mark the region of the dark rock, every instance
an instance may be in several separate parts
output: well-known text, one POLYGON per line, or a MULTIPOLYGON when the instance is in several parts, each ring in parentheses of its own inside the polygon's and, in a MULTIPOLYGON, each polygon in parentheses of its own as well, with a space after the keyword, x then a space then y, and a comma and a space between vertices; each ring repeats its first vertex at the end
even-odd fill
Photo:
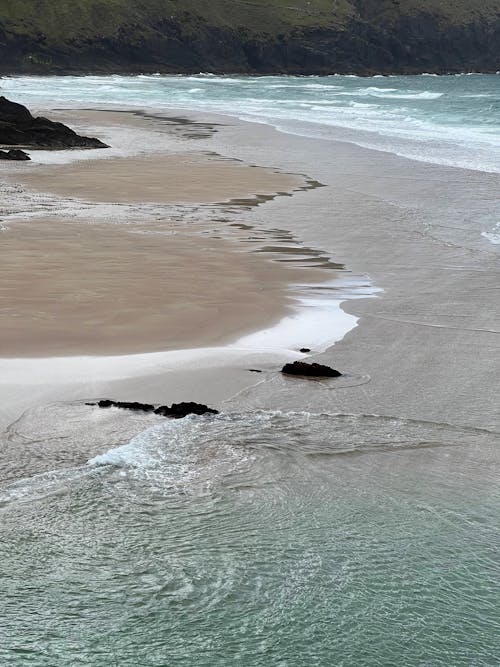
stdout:
POLYGON ((311 377, 338 377, 342 375, 340 372, 328 366, 316 363, 309 364, 309 363, 298 361, 292 363, 288 363, 282 368, 281 372, 285 374, 296 375, 311 377))
MULTIPOLYGON (((106 408, 115 407, 129 410, 133 411, 154 412, 154 405, 137 402, 131 402, 117 401, 105 399, 98 401, 97 406, 101 408, 106 408)), ((94 404, 87 404, 90 405, 96 405, 94 404)))
POLYGON ((19 149, 11 149, 8 151, 4 151, 0 150, 0 160, 30 161, 31 159, 28 154, 23 151, 19 149))
POLYGON ((260 373, 262 373, 262 370, 256 369, 250 368, 252 369, 248 369, 249 372, 260 373))
POLYGON ((309 348, 304 347, 300 349, 300 352, 303 353, 307 353, 311 351, 310 348, 309 348))
POLYGON ((193 402, 183 402, 176 404, 172 404, 172 407, 164 406, 157 407, 154 412, 159 415, 167 417, 177 418, 181 418, 191 414, 201 415, 206 414, 218 414, 218 411, 210 408, 206 405, 193 402))
POLYGON ((105 148, 109 147, 98 139, 81 136, 62 123, 51 121, 43 117, 34 117, 27 108, 20 104, 15 103, 1 96, 0 101, 0 145, 18 145, 42 148, 60 149, 65 148, 105 148))
POLYGON ((201 415, 209 413, 212 414, 218 414, 218 411, 210 408, 206 405, 193 402, 183 402, 170 406, 159 406, 156 410, 154 405, 137 402, 116 401, 109 399, 104 399, 94 403, 85 403, 89 406, 97 406, 101 408, 106 408, 115 407, 133 411, 152 412, 158 415, 174 418, 181 418, 191 414, 201 415))

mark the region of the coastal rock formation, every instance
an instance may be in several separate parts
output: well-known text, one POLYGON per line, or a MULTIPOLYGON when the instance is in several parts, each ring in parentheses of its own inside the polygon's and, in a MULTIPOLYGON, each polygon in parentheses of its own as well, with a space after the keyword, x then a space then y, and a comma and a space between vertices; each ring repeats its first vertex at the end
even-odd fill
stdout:
POLYGON ((23 151, 19 149, 11 149, 7 151, 0 150, 0 160, 28 161, 31 159, 28 154, 23 151))
POLYGON ((337 2, 289 0, 285 3, 277 0, 214 0, 204 3, 193 0, 85 0, 39 0, 35 3, 16 0, 0 0, 0 73, 74 73, 105 72, 220 73, 351 74, 483 71, 494 72, 500 69, 500 0, 477 0, 472 3, 462 0, 344 0, 337 2))
MULTIPOLYGON (((0 145, 15 146, 15 145, 54 149, 69 148, 107 148, 106 144, 95 138, 82 137, 62 123, 51 121, 43 117, 34 117, 26 107, 11 101, 1 95, 0 100, 0 145)), ((27 159, 19 157, 11 157, 5 159, 27 159)))
POLYGON ((281 371, 284 374, 311 377, 338 377, 342 375, 340 372, 328 366, 316 363, 308 363, 300 361, 297 361, 285 364, 281 371))
POLYGON ((182 402, 177 404, 173 403, 171 407, 165 406, 161 406, 154 411, 156 414, 168 417, 177 418, 181 418, 191 414, 201 415, 209 413, 210 414, 218 414, 218 411, 210 408, 206 405, 193 402, 182 402))
POLYGON ((88 403, 85 405, 93 406, 97 406, 101 408, 106 408, 115 407, 132 411, 153 412, 158 415, 173 418, 182 418, 190 414, 202 415, 205 414, 218 414, 217 410, 210 408, 206 405, 193 402, 182 402, 168 406, 164 405, 156 408, 151 404, 136 402, 116 401, 109 399, 104 399, 94 403, 88 403))
POLYGON ((155 408, 154 405, 137 402, 116 401, 108 399, 104 399, 94 403, 88 403, 86 404, 92 406, 96 405, 101 408, 106 408, 115 407, 135 411, 153 412, 155 408))

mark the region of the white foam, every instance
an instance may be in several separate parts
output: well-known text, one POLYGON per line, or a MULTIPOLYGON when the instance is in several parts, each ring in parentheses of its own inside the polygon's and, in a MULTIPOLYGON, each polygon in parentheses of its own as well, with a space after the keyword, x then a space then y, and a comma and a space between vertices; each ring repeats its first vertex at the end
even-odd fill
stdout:
POLYGON ((306 345, 319 352, 342 339, 347 333, 357 325, 358 318, 343 311, 340 304, 347 299, 360 298, 373 295, 376 290, 367 282, 352 282, 336 280, 316 287, 310 285, 302 286, 306 291, 305 295, 297 299, 298 303, 293 314, 282 319, 277 325, 243 337, 234 343, 234 346, 258 350, 275 350, 281 347, 292 349, 306 345))
MULTIPOLYGON (((94 457, 87 462, 87 465, 94 466, 131 466, 152 467, 157 461, 150 450, 144 445, 149 444, 158 429, 157 424, 143 431, 133 438, 126 444, 118 447, 112 448, 100 455, 94 457)), ((173 430, 181 425, 180 421, 168 422, 168 428, 173 430)))
POLYGON ((417 92, 400 93, 396 92, 391 92, 388 88, 386 93, 374 91, 370 93, 373 97, 374 96, 387 99, 396 99, 419 100, 423 100, 421 99, 430 100, 439 99, 444 93, 433 93, 429 91, 417 92))
POLYGON ((488 241, 494 245, 500 245, 500 221, 494 228, 494 229, 488 232, 482 232, 482 236, 488 240, 488 241))

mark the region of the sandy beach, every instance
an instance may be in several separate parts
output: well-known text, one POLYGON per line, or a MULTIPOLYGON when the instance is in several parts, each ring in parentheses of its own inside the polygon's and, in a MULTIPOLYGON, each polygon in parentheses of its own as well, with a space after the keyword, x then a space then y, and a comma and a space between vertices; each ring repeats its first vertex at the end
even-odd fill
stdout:
MULTIPOLYGON (((264 232, 239 221, 241 214, 277 198, 318 187, 301 174, 258 166, 211 151, 196 150, 201 136, 196 128, 212 128, 216 125, 174 118, 171 124, 135 114, 82 111, 53 115, 90 133, 110 134, 115 153, 74 151, 36 152, 27 169, 2 170, 4 181, 19 193, 20 208, 37 211, 27 216, 20 212, 4 219, 3 239, 5 254, 0 270, 0 347, 3 359, 2 422, 5 426, 17 415, 38 403, 118 390, 118 394, 156 395, 154 400, 202 400, 217 403, 254 382, 247 368, 257 351, 224 353, 224 345, 275 324, 294 311, 294 286, 321 284, 335 276, 338 266, 322 253, 297 243, 286 230, 274 229, 264 232), (136 141, 150 148, 149 154, 128 155, 127 150, 136 141), (200 375, 207 374, 205 366, 217 368, 218 380, 208 377, 200 384, 200 375), (179 365, 167 354, 186 350, 179 365), (196 349, 214 350, 203 354, 203 363, 196 359, 196 349), (140 136, 121 146, 120 140, 136 133, 140 136), (37 388, 27 396, 24 387, 26 383, 37 388)), ((291 353, 263 349, 256 361, 272 362, 291 353)))
MULTIPOLYGON (((74 110, 57 116, 109 141, 114 129, 136 137, 132 143, 153 146, 159 134, 164 138, 163 152, 124 157, 86 154, 65 164, 48 164, 44 153, 25 169, 2 175, 22 187, 23 197, 47 198, 54 216, 14 217, 2 236, 10 251, 2 268, 2 346, 4 358, 28 357, 60 357, 70 370, 71 359, 94 355, 92 393, 136 400, 197 400, 219 404, 237 394, 234 405, 321 409, 395 415, 498 429, 498 411, 492 411, 489 388, 496 370, 492 362, 499 349, 495 299, 498 274, 492 251, 486 244, 480 261, 474 254, 480 235, 457 246, 447 240, 445 227, 424 218, 430 197, 438 210, 460 209, 471 181, 488 193, 497 176, 424 164, 338 142, 333 156, 330 143, 302 138, 219 116, 193 117, 192 128, 181 111, 182 122, 145 116, 74 110), (340 275, 367 280, 381 291, 375 298, 347 301, 349 290, 338 287, 344 310, 362 320, 342 341, 322 354, 319 345, 311 353, 353 375, 352 387, 324 392, 274 376, 252 392, 257 379, 248 373, 248 358, 219 353, 222 345, 277 322, 293 308, 291 285, 336 279, 340 275), (144 376, 99 372, 99 357, 209 347, 220 350, 209 362, 159 365, 154 371, 145 363, 144 376), (405 175, 409 164, 412 170, 412 188, 405 175), (320 188, 309 187, 307 182, 328 184, 320 188), (347 265, 339 275, 337 262, 347 265)), ((69 370, 70 380, 54 385, 42 378, 35 395, 27 399, 20 386, 4 385, 4 424, 37 401, 90 395, 88 379, 80 384, 69 370)), ((275 344, 261 351, 264 366, 275 369, 298 350, 275 344)))

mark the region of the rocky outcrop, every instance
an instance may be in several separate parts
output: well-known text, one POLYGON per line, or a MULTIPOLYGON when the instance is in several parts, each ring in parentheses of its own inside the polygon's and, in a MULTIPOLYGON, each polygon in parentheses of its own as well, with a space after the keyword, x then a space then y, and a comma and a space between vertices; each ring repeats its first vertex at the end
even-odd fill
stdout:
POLYGON ((296 361, 294 362, 285 364, 281 371, 283 374, 310 377, 340 377, 342 373, 328 366, 316 363, 308 363, 300 361, 296 361))
POLYGON ((182 418, 191 414, 199 415, 210 414, 218 414, 217 410, 210 408, 206 405, 193 402, 185 402, 175 403, 170 406, 165 405, 157 407, 151 404, 137 402, 117 401, 109 399, 104 399, 94 403, 86 403, 86 405, 93 406, 97 406, 101 408, 109 408, 114 407, 132 411, 147 412, 151 412, 161 416, 173 418, 182 418))
POLYGON ((129 410, 133 411, 148 412, 152 412, 155 410, 155 406, 151 404, 142 403, 138 402, 116 401, 109 399, 104 399, 94 403, 86 403, 86 405, 93 406, 97 406, 101 408, 108 408, 115 407, 129 410))
POLYGON ((212 409, 205 405, 192 402, 182 402, 177 404, 172 404, 172 406, 161 406, 155 409, 154 413, 165 417, 178 418, 182 418, 191 414, 199 415, 208 414, 218 414, 217 410, 212 409))
MULTIPOLYGON (((2 96, 0 100, 0 145, 9 146, 19 146, 37 148, 62 149, 67 148, 107 148, 106 144, 95 138, 82 137, 62 123, 52 121, 43 117, 34 117, 26 107, 11 101, 2 96)), ((10 155, 13 153, 18 156, 3 159, 27 159, 20 156, 21 151, 9 151, 10 155)))
POLYGON ((31 159, 28 154, 23 151, 19 149, 12 149, 8 151, 4 151, 0 150, 0 160, 26 161, 28 161, 31 159))

